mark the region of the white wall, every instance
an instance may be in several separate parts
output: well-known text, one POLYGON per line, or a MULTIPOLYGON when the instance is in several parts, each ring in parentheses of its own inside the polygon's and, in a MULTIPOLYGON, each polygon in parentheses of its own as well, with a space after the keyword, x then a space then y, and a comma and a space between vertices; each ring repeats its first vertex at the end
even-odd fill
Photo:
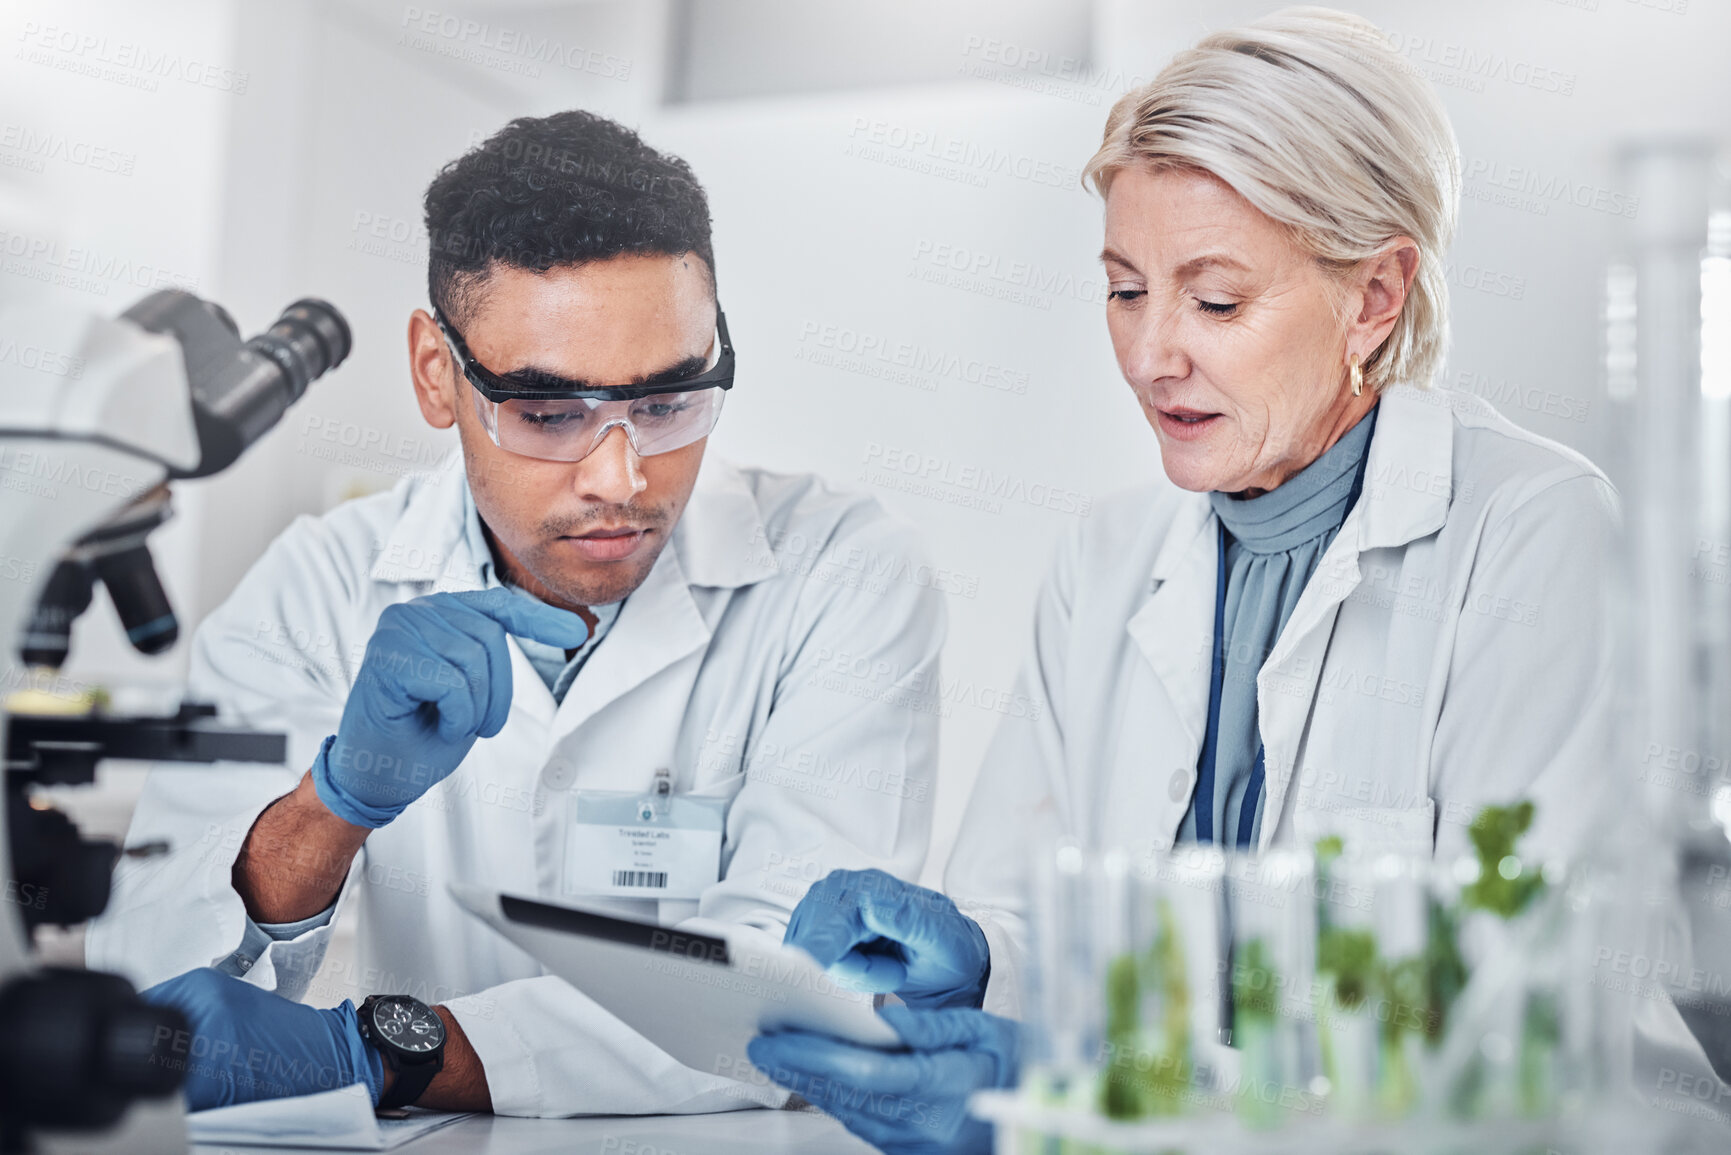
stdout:
MULTIPOLYGON (((325 294, 346 311, 357 334, 352 363, 318 385, 249 461, 204 487, 203 538, 186 559, 202 578, 195 606, 213 606, 293 514, 320 510, 347 489, 386 484, 447 444, 419 422, 402 357, 406 317, 425 297, 418 199, 436 167, 511 117, 582 104, 637 125, 652 143, 687 156, 712 193, 721 288, 742 366, 714 452, 867 488, 923 525, 939 561, 957 576, 945 678, 946 725, 934 866, 938 865, 1022 654, 1033 593, 1054 542, 1086 499, 1160 477, 1154 443, 1117 375, 1101 324, 1098 204, 1075 185, 1116 90, 1204 31, 1269 8, 1242 0, 1097 0, 1094 65, 1079 72, 1060 47, 991 45, 991 28, 952 42, 955 82, 663 106, 667 8, 661 3, 472 4, 461 11, 498 27, 555 32, 615 63, 526 74, 509 54, 416 26, 416 7, 387 0, 296 0, 274 5, 216 6, 208 27, 187 16, 173 28, 236 38, 224 50, 253 76, 243 99, 183 92, 171 134, 141 98, 88 85, 72 106, 44 100, 43 112, 89 132, 138 135, 141 173, 129 183, 76 180, 90 231, 194 266, 251 329, 299 294, 325 294), (875 356, 844 351, 854 341, 994 366, 1009 390, 929 372, 913 383, 886 378, 875 356), (1011 500, 980 510, 966 485, 940 483, 923 495, 898 487, 891 460, 953 477, 988 470, 1073 512, 1011 500), (146 228, 163 210, 135 202, 148 149, 152 169, 184 154, 191 185, 167 228, 146 228)), ((1369 0, 1358 7, 1413 47, 1415 65, 1438 76, 1479 198, 1519 167, 1621 198, 1613 144, 1627 135, 1726 129, 1731 77, 1719 58, 1731 40, 1731 5, 1692 0, 1681 16, 1661 9, 1676 0, 1465 0, 1447 5, 1369 0)), ((1454 257, 1456 344, 1448 375, 1494 396, 1517 421, 1594 453, 1615 433, 1604 419, 1597 332, 1601 275, 1625 218, 1552 200, 1509 207, 1468 200, 1454 257)), ((41 69, 29 85, 72 86, 72 80, 41 69)))

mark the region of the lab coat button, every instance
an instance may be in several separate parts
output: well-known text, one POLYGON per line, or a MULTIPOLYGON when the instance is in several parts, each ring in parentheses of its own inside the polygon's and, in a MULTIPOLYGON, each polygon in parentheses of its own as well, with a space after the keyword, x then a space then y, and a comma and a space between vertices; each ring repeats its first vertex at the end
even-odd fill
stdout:
POLYGON ((1173 771, 1169 784, 1168 790, 1169 798, 1174 802, 1180 802, 1186 799, 1191 789, 1191 770, 1181 767, 1173 771))
POLYGON ((562 790, 570 786, 574 779, 574 768, 569 762, 562 760, 557 760, 547 764, 542 773, 542 780, 545 787, 550 790, 562 790))

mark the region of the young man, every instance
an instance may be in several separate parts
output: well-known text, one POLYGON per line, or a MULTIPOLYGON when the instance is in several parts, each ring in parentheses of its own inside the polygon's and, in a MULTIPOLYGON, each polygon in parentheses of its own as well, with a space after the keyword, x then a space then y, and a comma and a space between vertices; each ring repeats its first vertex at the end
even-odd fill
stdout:
POLYGON ((687 166, 599 116, 573 112, 514 122, 439 173, 426 194, 431 312, 415 310, 408 328, 411 379, 426 422, 458 431, 463 452, 437 471, 292 525, 197 633, 189 689, 254 727, 288 731, 291 776, 252 769, 153 773, 132 824, 131 843, 167 839, 173 851, 122 868, 109 914, 90 929, 88 960, 148 984, 200 967, 158 989, 227 1055, 301 1056, 305 1063, 194 1072, 187 1094, 194 1106, 321 1089, 294 1071, 369 1083, 384 1102, 527 1115, 703 1111, 753 1105, 766 1091, 682 1066, 461 910, 446 889, 453 882, 595 904, 669 924, 697 915, 751 925, 779 938, 807 880, 839 866, 917 876, 928 840, 937 719, 920 701, 933 685, 946 622, 940 594, 910 582, 863 590, 844 568, 803 565, 813 554, 921 559, 913 534, 870 500, 836 493, 814 478, 736 469, 704 454, 731 379, 733 356, 717 297, 706 197, 687 166), (333 1002, 337 989, 310 989, 337 917, 356 926, 356 993, 405 994, 437 1006, 395 1005, 400 1018, 443 1046, 438 1073, 403 1068, 364 1007, 314 1011, 266 993, 333 1002), (670 786, 684 858, 640 862, 604 819, 607 797, 651 795, 670 786), (841 660, 876 673, 858 683, 815 675, 841 660), (778 567, 779 547, 798 542, 803 564, 778 567))

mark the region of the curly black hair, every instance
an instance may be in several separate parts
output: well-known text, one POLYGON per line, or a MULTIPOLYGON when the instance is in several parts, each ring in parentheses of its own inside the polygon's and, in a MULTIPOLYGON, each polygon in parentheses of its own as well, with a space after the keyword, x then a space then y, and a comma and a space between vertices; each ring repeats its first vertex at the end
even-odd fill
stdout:
POLYGON ((538 118, 518 117, 474 149, 444 166, 429 186, 423 202, 429 243, 428 283, 431 302, 460 327, 466 322, 491 270, 498 264, 540 272, 559 265, 579 265, 627 253, 701 256, 714 286, 711 223, 706 195, 686 161, 653 149, 622 124, 586 111, 572 110, 538 118))

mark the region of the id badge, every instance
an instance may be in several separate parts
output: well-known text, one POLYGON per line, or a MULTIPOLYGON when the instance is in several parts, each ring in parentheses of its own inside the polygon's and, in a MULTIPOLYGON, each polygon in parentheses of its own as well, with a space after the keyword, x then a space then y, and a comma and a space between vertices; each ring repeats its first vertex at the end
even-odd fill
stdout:
POLYGON ((658 771, 652 793, 576 790, 574 797, 574 812, 567 839, 564 886, 567 894, 574 896, 695 900, 719 879, 720 858, 727 799, 673 795, 668 771, 658 771))

